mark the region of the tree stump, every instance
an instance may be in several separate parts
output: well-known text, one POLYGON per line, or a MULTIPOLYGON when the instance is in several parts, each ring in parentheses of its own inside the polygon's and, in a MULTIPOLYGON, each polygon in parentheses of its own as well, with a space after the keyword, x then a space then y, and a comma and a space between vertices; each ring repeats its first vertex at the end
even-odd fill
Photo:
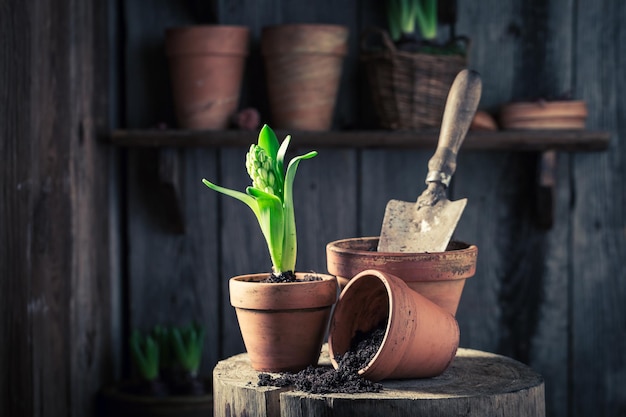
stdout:
MULTIPOLYGON (((392 417, 411 416, 420 416, 515 417, 545 417, 544 381, 541 376, 522 363, 506 357, 476 350, 460 348, 451 366, 440 376, 427 379, 395 380, 382 381, 383 389, 380 393, 348 394, 309 394, 289 388, 257 387, 259 373, 253 370, 246 354, 240 354, 219 362, 214 369, 214 412, 216 417, 255 417, 338 416, 347 417, 388 416, 392 417)), ((320 359, 319 366, 332 366, 325 348, 320 359)))

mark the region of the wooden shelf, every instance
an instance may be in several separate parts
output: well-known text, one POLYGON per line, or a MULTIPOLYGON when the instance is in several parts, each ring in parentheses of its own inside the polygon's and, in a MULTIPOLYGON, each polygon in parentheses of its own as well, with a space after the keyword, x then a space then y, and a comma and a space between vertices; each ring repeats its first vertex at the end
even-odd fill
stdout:
MULTIPOLYGON (((555 150, 572 152, 583 151, 600 151, 608 149, 611 133, 602 131, 574 130, 503 130, 501 131, 470 131, 463 145, 465 150, 497 150, 538 151, 555 150)), ((418 148, 435 149, 438 138, 438 130, 402 131, 392 131, 378 130, 366 131, 290 132, 278 130, 275 132, 281 141, 288 133, 292 135, 292 147, 326 148, 330 147, 371 148, 418 148)), ((119 147, 246 147, 256 141, 256 131, 229 130, 217 131, 160 130, 154 130, 115 130, 111 137, 111 142, 119 147)))

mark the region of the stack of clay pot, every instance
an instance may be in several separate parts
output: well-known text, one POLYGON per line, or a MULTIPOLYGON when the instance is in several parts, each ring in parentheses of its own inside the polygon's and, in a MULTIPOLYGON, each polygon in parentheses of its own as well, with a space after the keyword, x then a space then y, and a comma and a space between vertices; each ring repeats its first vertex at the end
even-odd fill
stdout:
POLYGON ((386 328, 384 338, 376 354, 358 373, 371 380, 434 377, 444 372, 453 361, 458 347, 460 334, 455 316, 465 281, 475 274, 478 248, 474 245, 470 245, 460 242, 451 242, 446 251, 438 253, 386 253, 377 251, 378 237, 338 240, 327 245, 327 268, 330 274, 337 276, 342 291, 331 320, 328 343, 330 356, 334 366, 338 367, 335 357, 348 351, 354 336, 359 332, 366 333, 383 324, 386 328))

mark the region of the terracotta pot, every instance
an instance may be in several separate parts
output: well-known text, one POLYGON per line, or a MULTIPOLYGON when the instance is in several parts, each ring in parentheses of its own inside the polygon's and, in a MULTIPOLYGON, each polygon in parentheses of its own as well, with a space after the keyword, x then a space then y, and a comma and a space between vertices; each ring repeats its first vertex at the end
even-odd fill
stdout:
POLYGON ((584 129, 588 112, 584 101, 578 100, 566 100, 562 101, 543 101, 510 103, 503 106, 500 113, 500 121, 503 128, 508 129, 584 129))
POLYGON ((133 417, 138 416, 153 417, 201 417, 213 415, 213 394, 209 393, 201 396, 181 396, 153 397, 131 394, 128 389, 132 386, 132 381, 126 381, 121 383, 103 388, 98 394, 97 405, 98 411, 97 415, 101 417, 133 417))
POLYGON ((175 110, 178 123, 182 128, 198 130, 205 129, 222 129, 226 128, 232 115, 237 111, 246 55, 248 54, 249 28, 241 26, 209 25, 173 28, 167 29, 165 43, 166 53, 168 57, 175 110))
POLYGON ((343 59, 347 52, 348 28, 343 26, 319 24, 288 24, 263 27, 261 37, 261 50, 265 63, 268 94, 273 126, 277 128, 300 130, 321 131, 331 129, 333 114, 341 75, 343 59))
POLYGON ((385 253, 377 252, 378 237, 366 237, 339 240, 329 243, 326 248, 328 273, 336 276, 341 287, 345 286, 352 277, 362 271, 370 269, 374 269, 393 274, 406 282, 408 286, 443 308, 454 316, 456 313, 466 279, 475 275, 478 249, 475 245, 471 245, 461 242, 451 242, 446 251, 438 253, 385 253))
POLYGON ((343 354, 350 349, 351 341, 357 331, 367 332, 377 327, 381 321, 386 320, 386 330, 384 338, 375 356, 359 372, 363 377, 372 380, 433 377, 442 373, 451 363, 455 356, 458 347, 460 334, 458 325, 453 316, 415 291, 411 291, 403 280, 391 274, 375 270, 367 270, 356 275, 342 292, 333 314, 329 334, 329 354, 334 367, 339 368, 334 356, 343 354))
MULTIPOLYGON (((288 283, 259 283, 269 275, 263 274, 244 275, 231 278, 229 285, 231 305, 235 308, 244 343, 252 365, 255 370, 269 372, 298 371, 317 363, 328 324, 331 309, 337 298, 337 284, 335 276, 316 274, 323 280, 288 283)), ((296 273, 298 280, 310 274, 296 273)))

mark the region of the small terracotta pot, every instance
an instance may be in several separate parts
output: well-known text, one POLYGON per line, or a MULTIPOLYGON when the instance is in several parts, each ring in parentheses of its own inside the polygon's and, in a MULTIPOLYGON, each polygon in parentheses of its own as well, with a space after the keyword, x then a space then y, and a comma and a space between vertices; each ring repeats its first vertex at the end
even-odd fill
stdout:
POLYGON ((333 115, 342 69, 343 59, 347 52, 348 28, 343 26, 319 24, 284 24, 264 27, 261 36, 261 49, 265 64, 268 94, 273 126, 277 128, 300 130, 321 131, 331 129, 333 115))
POLYGON ((466 279, 475 275, 478 249, 475 245, 452 241, 445 252, 431 253, 389 253, 377 252, 378 237, 364 237, 339 240, 329 243, 326 248, 328 273, 336 276, 341 287, 345 286, 353 276, 364 270, 374 269, 393 274, 406 282, 410 288, 420 293, 455 316, 466 279))
POLYGON ((241 26, 213 25, 171 28, 166 30, 165 48, 169 63, 173 96, 177 120, 180 127, 188 129, 223 129, 228 126, 231 116, 236 112, 239 102, 240 90, 249 41, 249 28, 241 26))
POLYGON ((375 270, 367 270, 356 275, 342 292, 333 314, 329 332, 329 354, 334 367, 339 368, 334 356, 343 354, 348 351, 352 340, 357 331, 367 332, 373 329, 382 321, 386 319, 386 333, 378 351, 368 364, 359 370, 359 374, 368 379, 373 380, 433 377, 442 373, 451 363, 455 356, 458 347, 460 334, 458 325, 453 316, 415 291, 411 291, 403 280, 391 274, 375 270))
POLYGON ((585 102, 581 100, 563 100, 561 101, 546 101, 524 102, 509 103, 503 106, 500 113, 500 121, 503 128, 508 129, 584 129, 586 124, 586 120, 588 113, 585 102))
MULTIPOLYGON (((244 343, 252 365, 255 370, 269 372, 295 372, 317 363, 328 324, 331 309, 337 298, 337 284, 335 276, 315 274, 323 280, 288 283, 259 283, 269 275, 265 273, 239 276, 231 278, 229 284, 231 306, 235 308, 244 343)), ((310 274, 296 273, 298 279, 310 274)))

